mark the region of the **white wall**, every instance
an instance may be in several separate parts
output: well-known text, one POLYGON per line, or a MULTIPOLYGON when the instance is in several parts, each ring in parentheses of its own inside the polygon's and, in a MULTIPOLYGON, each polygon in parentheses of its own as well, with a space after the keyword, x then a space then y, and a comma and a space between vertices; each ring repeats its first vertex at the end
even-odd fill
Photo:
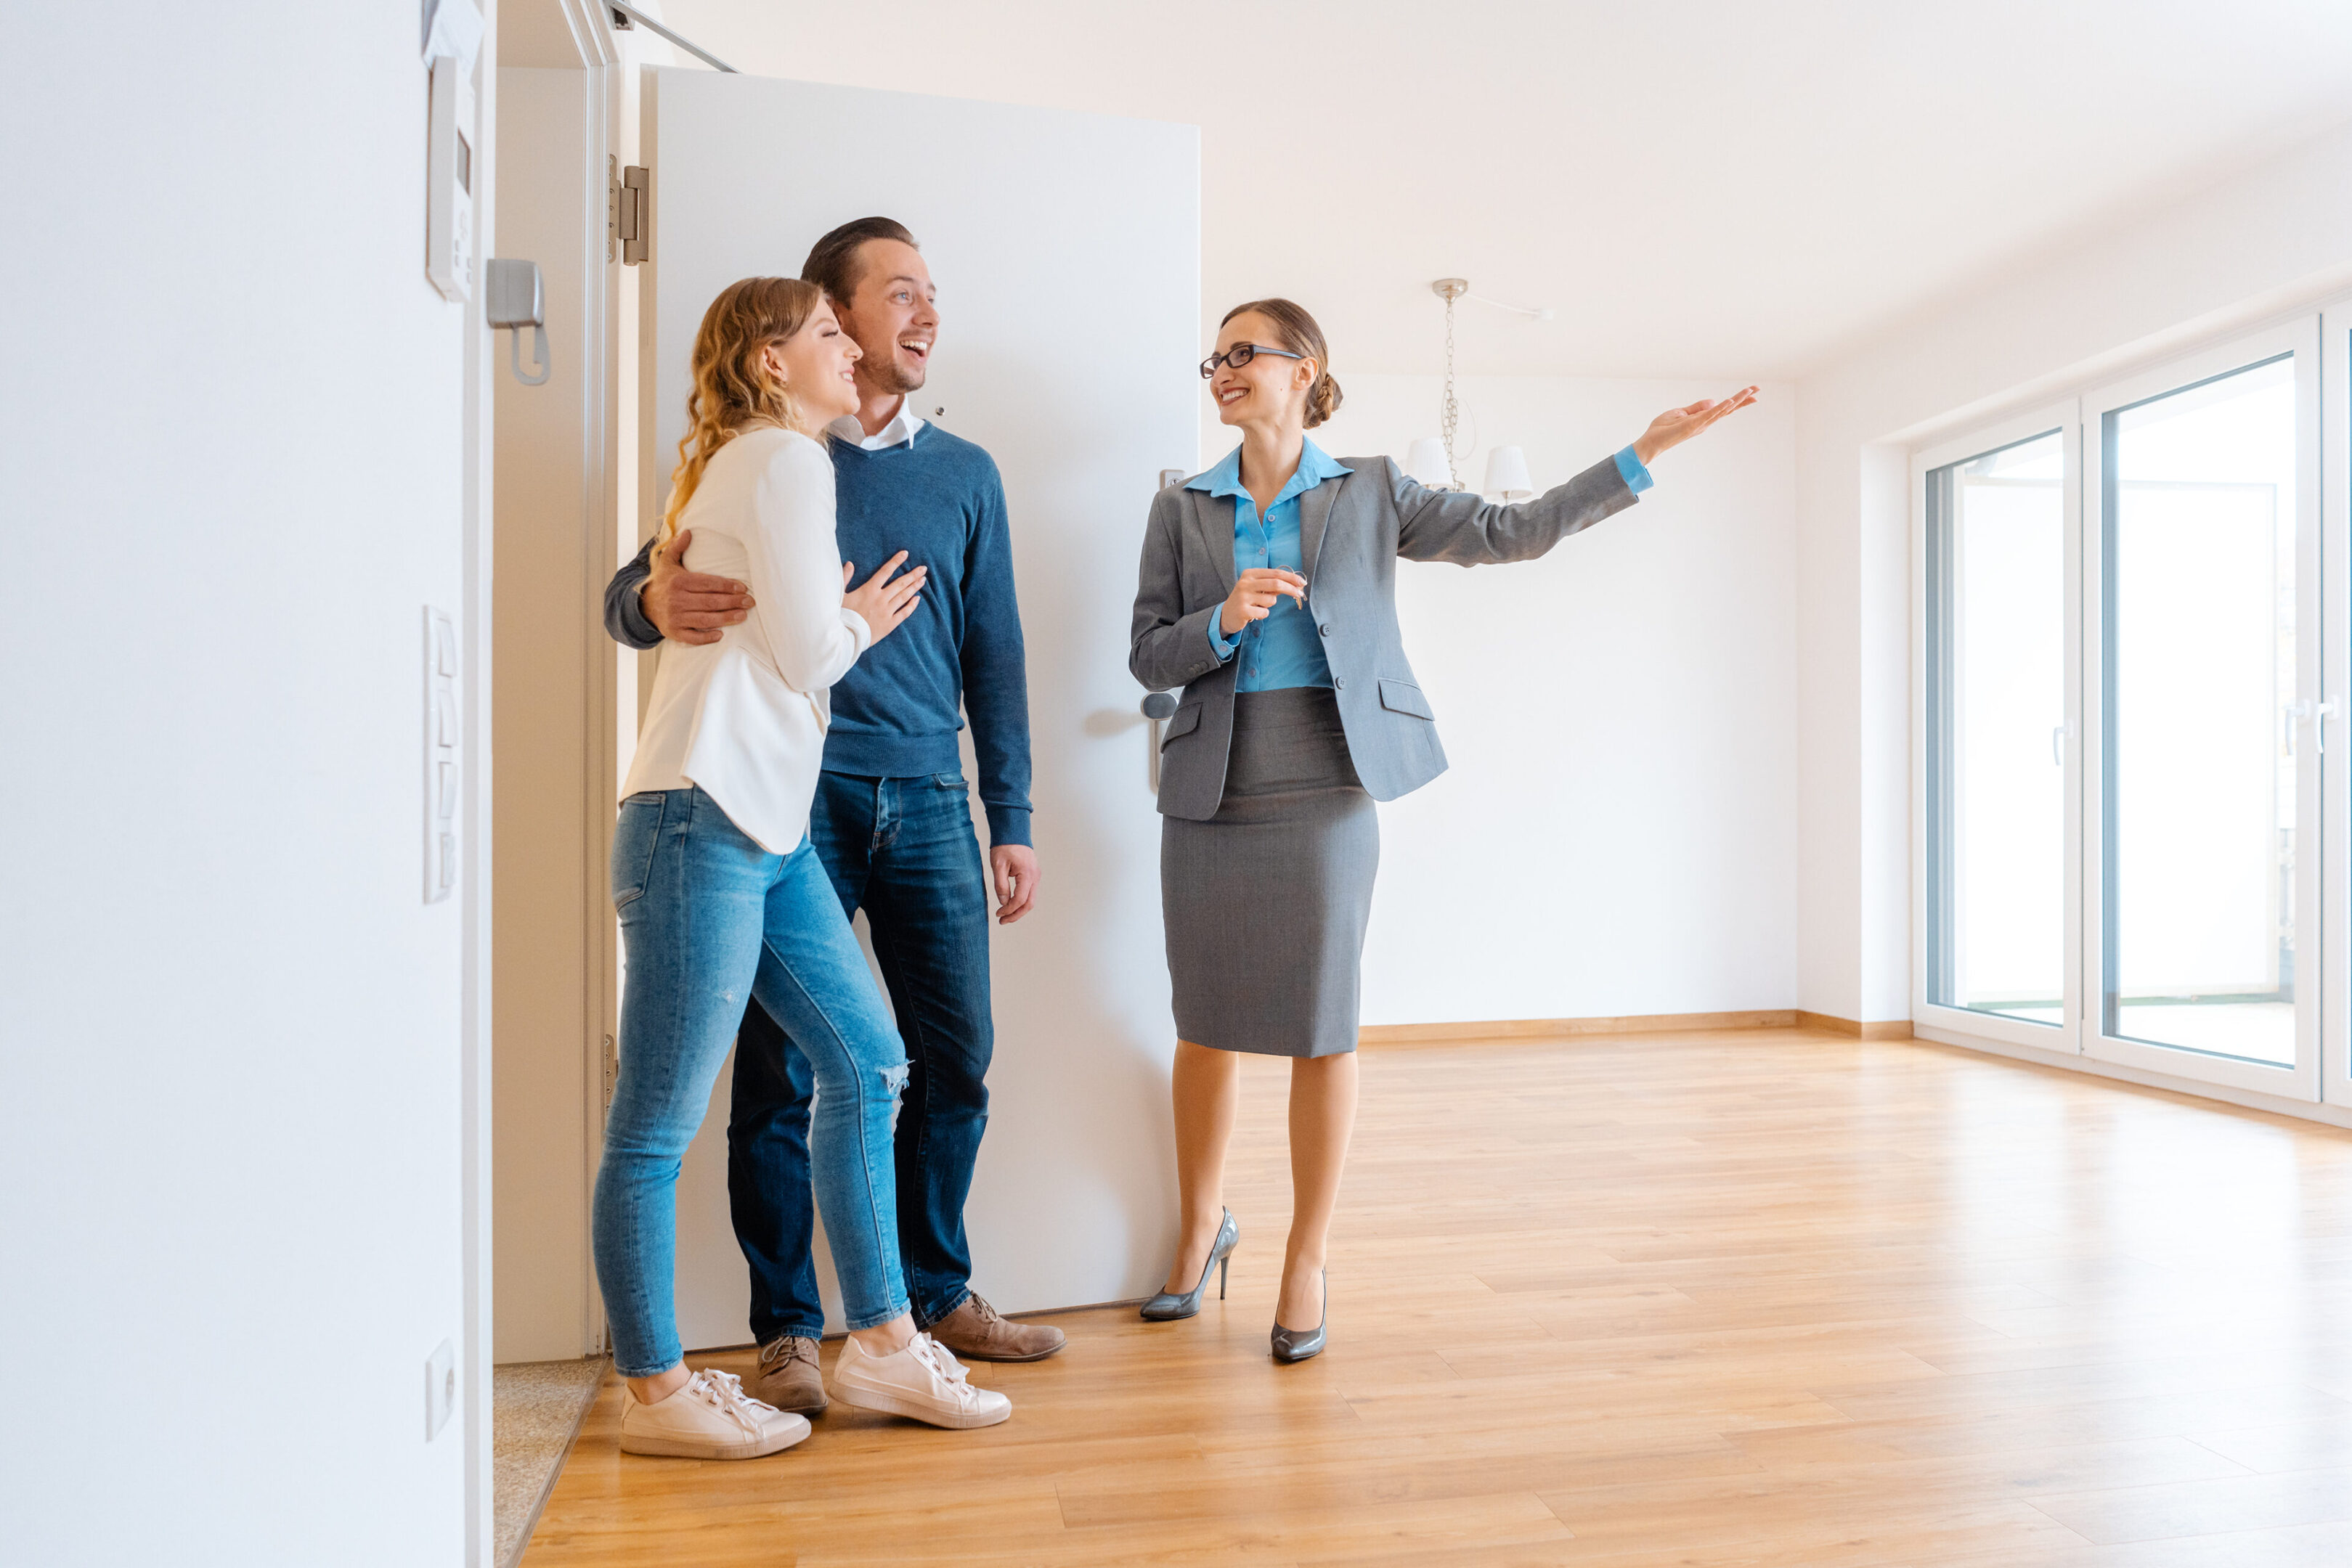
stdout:
MULTIPOLYGON (((1453 768, 1429 787, 1381 809, 1382 862, 1366 958, 1365 1022, 1380 1024, 1780 1009, 1795 1005, 1796 751, 1793 408, 1788 387, 1767 387, 1760 403, 1659 461, 1643 502, 1532 563, 1476 570, 1409 562, 1400 570, 1399 603, 1409 653, 1435 708, 1453 768)), ((1503 377, 1465 379, 1463 434, 1484 443, 1461 470, 1471 484, 1484 481, 1486 445, 1520 444, 1538 488, 1560 483, 1633 439, 1661 409, 1732 390, 1715 382, 1503 377)), ((1413 437, 1436 433, 1439 377, 1346 372, 1346 406, 1315 439, 1334 455, 1402 454, 1413 437)), ((1220 456, 1233 437, 1213 423, 1203 431, 1206 457, 1220 456)))
POLYGON ((1906 452, 1928 439, 2058 394, 2100 374, 2317 298, 2352 281, 2352 127, 2346 127, 2077 246, 2018 266, 1964 299, 1874 336, 1800 382, 1797 463, 1801 720, 1801 1007, 1849 1019, 1897 1019, 1909 1016, 1909 531, 1906 452))
POLYGON ((465 1344, 460 1201, 465 907, 422 901, 422 607, 464 612, 466 313, 437 298, 422 275, 425 99, 416 5, 18 6, 10 18, 20 68, 0 103, 25 235, 5 249, 11 322, 0 423, 11 653, 0 688, 5 814, 14 827, 0 910, 0 1340, 11 1348, 13 1409, 0 1434, 0 1556, 22 1563, 450 1563, 466 1554, 463 1428, 424 1440, 424 1362, 445 1336, 465 1344))

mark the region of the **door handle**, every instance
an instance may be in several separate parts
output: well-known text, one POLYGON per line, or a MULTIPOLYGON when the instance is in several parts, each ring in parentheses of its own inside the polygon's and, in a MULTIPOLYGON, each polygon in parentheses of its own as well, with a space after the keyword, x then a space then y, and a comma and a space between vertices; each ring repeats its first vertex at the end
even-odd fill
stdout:
POLYGON ((1149 731, 1150 745, 1149 773, 1150 788, 1156 796, 1160 785, 1160 751, 1165 720, 1174 713, 1178 705, 1175 697, 1168 692, 1150 693, 1142 699, 1141 711, 1150 721, 1149 731))
POLYGON ((2339 710, 2338 699, 2333 697, 2324 700, 2302 699, 2284 709, 2286 720, 2286 754, 2291 757, 2297 755, 2295 734, 2297 726, 2307 718, 2313 725, 2315 754, 2325 755, 2326 722, 2339 710))

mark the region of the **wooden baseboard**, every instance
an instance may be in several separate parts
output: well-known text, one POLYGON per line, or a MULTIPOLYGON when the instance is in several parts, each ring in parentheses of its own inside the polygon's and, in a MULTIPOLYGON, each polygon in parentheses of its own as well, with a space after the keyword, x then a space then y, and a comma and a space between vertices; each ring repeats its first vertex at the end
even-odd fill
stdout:
POLYGON ((1906 1019, 1860 1021, 1799 1009, 1762 1009, 1759 1010, 1538 1019, 1476 1020, 1454 1023, 1362 1026, 1359 1034, 1360 1047, 1392 1047, 1549 1040, 1582 1036, 1673 1031, 1805 1028, 1871 1041, 1912 1039, 1912 1024, 1906 1019))
POLYGON ((1556 1039, 1566 1037, 1666 1031, 1781 1028, 1794 1026, 1800 1016, 1792 1009, 1759 1010, 1542 1019, 1480 1020, 1454 1023, 1366 1026, 1360 1029, 1360 1046, 1374 1047, 1556 1039))
POLYGON ((1795 1016, 1798 1027, 1818 1030, 1867 1040, 1907 1040, 1913 1038, 1912 1023, 1907 1019, 1860 1021, 1801 1009, 1795 1016))

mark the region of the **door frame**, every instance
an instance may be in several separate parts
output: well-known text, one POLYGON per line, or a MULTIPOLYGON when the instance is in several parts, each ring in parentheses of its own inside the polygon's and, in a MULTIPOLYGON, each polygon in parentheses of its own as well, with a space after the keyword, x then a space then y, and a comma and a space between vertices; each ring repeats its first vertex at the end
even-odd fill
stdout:
POLYGON ((2320 549, 2324 586, 2333 585, 2325 612, 2321 715, 2315 725, 2323 779, 2321 866, 2321 964, 2320 1092, 2326 1103, 2352 1107, 2352 791, 2342 762, 2331 768, 2327 758, 2342 758, 2352 738, 2345 707, 2352 690, 2352 294, 2325 301, 2318 309, 2318 378, 2320 549))
MULTIPOLYGON (((459 1089, 460 1308, 458 1396, 453 1413, 463 1435, 463 1546, 468 1568, 486 1568, 497 1561, 492 1363, 494 1281, 491 1213, 494 1051, 492 1007, 492 695, 490 599, 495 551, 493 382, 500 369, 486 325, 486 290, 478 287, 465 307, 463 405, 461 422, 461 535, 458 693, 461 740, 458 905, 460 916, 459 1089)), ((472 191, 471 227, 479 257, 495 256, 498 0, 482 0, 485 26, 478 63, 476 139, 481 176, 472 191)))
MULTIPOLYGON (((601 891, 610 886, 611 823, 616 802, 622 651, 608 638, 591 634, 584 653, 585 743, 580 767, 586 833, 581 932, 583 972, 590 988, 579 1067, 584 1119, 576 1203, 583 1237, 589 1233, 594 1178, 601 1159, 610 1052, 617 1036, 620 977, 617 923, 601 891)), ((593 340, 583 345, 587 411, 582 423, 583 469, 591 476, 580 521, 593 585, 617 566, 624 507, 618 419, 625 346, 620 316, 626 289, 609 211, 605 235, 583 233, 580 265, 586 295, 583 315, 598 323, 593 340)), ((582 180, 588 190, 609 189, 635 147, 623 145, 630 63, 609 9, 587 0, 556 0, 569 18, 588 84, 579 144, 582 180)), ((600 1354, 606 1349, 606 1319, 592 1261, 583 1283, 582 1355, 600 1354)))
MULTIPOLYGON (((607 255, 607 205, 608 162, 623 152, 617 141, 625 60, 607 11, 591 0, 532 0, 569 35, 573 65, 556 58, 530 58, 530 65, 583 72, 578 124, 562 123, 556 134, 577 153, 562 179, 577 181, 576 199, 591 216, 582 225, 576 252, 531 257, 578 277, 579 310, 551 321, 551 350, 578 368, 581 410, 576 447, 580 491, 578 537, 587 577, 600 588, 616 560, 618 487, 614 419, 618 369, 614 361, 621 289, 607 255)), ((576 1168, 530 1172, 530 1179, 560 1189, 578 1225, 583 1260, 582 1312, 571 1354, 588 1357, 604 1349, 604 1312, 586 1250, 593 1178, 601 1152, 604 1035, 615 1029, 617 941, 609 907, 597 894, 608 883, 609 826, 614 793, 618 650, 599 632, 583 641, 580 753, 562 767, 590 827, 579 847, 583 890, 576 937, 587 994, 576 1071, 584 1157, 576 1168)), ((498 1253, 491 1228, 495 1119, 491 1112, 492 1065, 487 1056, 479 1067, 484 1107, 473 1157, 481 1168, 478 1190, 469 1184, 467 1202, 479 1209, 479 1268, 490 1278, 498 1253)), ((489 978, 479 1004, 485 1030, 489 1027, 495 962, 487 917, 496 896, 488 878, 491 850, 487 830, 479 836, 485 922, 477 959, 489 978)), ((484 332, 487 346, 479 438, 487 449, 496 442, 495 378, 505 376, 505 345, 484 332)), ((486 1289, 475 1315, 479 1333, 478 1375, 486 1392, 497 1356, 494 1299, 486 1289)), ((489 646, 493 550, 486 537, 479 555, 483 578, 481 646, 489 646)), ((491 671, 481 662, 483 747, 497 727, 488 705, 491 671)), ((485 120, 495 126, 496 61, 486 67, 485 120)), ((496 802, 487 776, 479 780, 478 820, 489 823, 496 802)), ((543 26, 535 30, 542 56, 552 36, 543 26)), ((488 472, 484 473, 484 505, 490 503, 488 472)))
MULTIPOLYGON (((2324 642, 2319 514, 2318 316, 2307 310, 2092 387, 2081 399, 2083 527, 2080 708, 2083 716, 2081 987, 2084 1053, 2119 1065, 2314 1103, 2321 1097, 2319 1065, 2324 983, 2297 983, 2295 1064, 2283 1067, 2110 1035, 2105 1030, 2105 530, 2104 420, 2106 413, 2289 352, 2294 356, 2297 426, 2297 627, 2315 629, 2317 635, 2299 635, 2296 661, 2299 695, 2319 692, 2324 642)), ((2325 953, 2321 917, 2323 781, 2317 747, 2297 737, 2296 914, 2298 969, 2310 964, 2313 944, 2325 953)))

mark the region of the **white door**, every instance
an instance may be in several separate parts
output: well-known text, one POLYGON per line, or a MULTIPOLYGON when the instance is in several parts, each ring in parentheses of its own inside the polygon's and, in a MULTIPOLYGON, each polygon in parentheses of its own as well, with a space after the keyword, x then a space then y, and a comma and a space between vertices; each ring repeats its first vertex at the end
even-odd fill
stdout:
MULTIPOLYGON (((967 1212, 978 1290, 1009 1312, 1137 1297, 1156 1287, 1173 1238, 1172 1159, 1166 1087, 1172 1040, 1158 897, 1158 822, 1146 785, 1146 727, 1125 662, 1142 525, 1160 468, 1191 469, 1197 448, 1200 339, 1197 131, 1191 127, 689 70, 662 70, 647 78, 643 131, 653 194, 653 236, 646 279, 647 370, 640 466, 644 517, 657 517, 684 423, 689 348, 702 312, 720 287, 746 275, 796 275, 814 241, 837 224, 876 214, 901 220, 918 235, 940 292, 939 357, 917 412, 991 451, 1004 476, 1027 646, 1041 896, 1033 914, 993 938, 995 1046, 990 1123, 967 1212)), ((748 1279, 726 1215, 723 1077, 678 1188, 677 1301, 682 1341, 691 1348, 747 1341, 748 1279)), ((822 1239, 817 1256, 835 1327, 839 1304, 822 1239)))

